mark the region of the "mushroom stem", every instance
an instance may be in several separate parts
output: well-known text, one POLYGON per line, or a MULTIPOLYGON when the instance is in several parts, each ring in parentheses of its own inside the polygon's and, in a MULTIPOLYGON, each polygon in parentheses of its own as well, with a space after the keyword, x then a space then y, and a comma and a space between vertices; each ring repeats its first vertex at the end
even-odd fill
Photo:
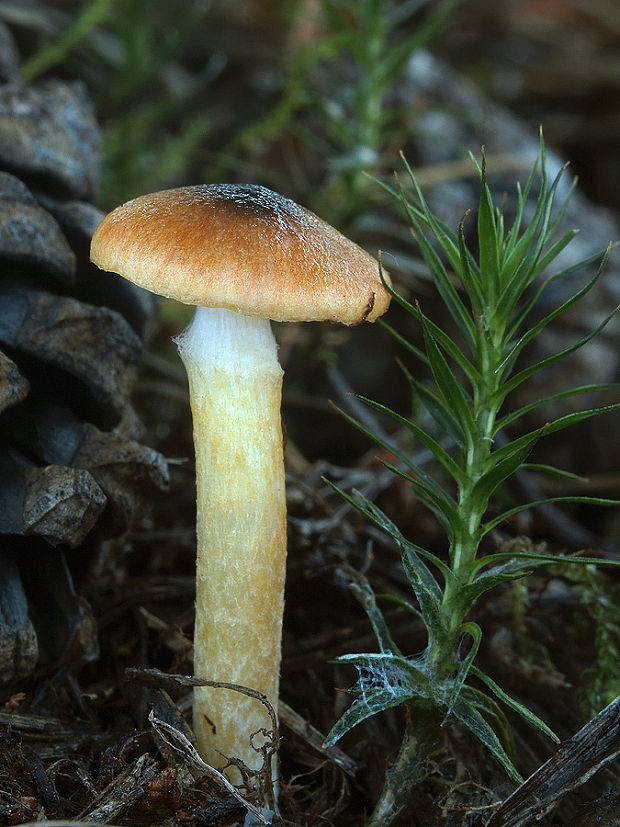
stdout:
MULTIPOLYGON (((277 359, 277 347, 267 319, 251 317, 229 310, 199 307, 190 326, 176 341, 189 378, 196 460, 197 500, 197 578, 194 671, 197 677, 240 684, 264 693, 277 711, 286 552, 286 506, 280 404, 283 373, 277 359)), ((237 757, 253 770, 261 767, 262 757, 250 743, 250 736, 262 729, 271 730, 271 723, 264 706, 255 699, 228 689, 195 688, 193 716, 199 754, 210 764, 221 767, 227 757, 237 757)), ((259 746, 265 738, 252 739, 259 746)))

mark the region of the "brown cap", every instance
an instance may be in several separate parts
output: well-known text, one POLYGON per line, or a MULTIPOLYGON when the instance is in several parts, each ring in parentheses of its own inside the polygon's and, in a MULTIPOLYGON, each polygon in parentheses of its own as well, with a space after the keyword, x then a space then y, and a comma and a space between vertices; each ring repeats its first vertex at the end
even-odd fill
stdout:
POLYGON ((378 263, 372 256, 311 212, 273 191, 257 185, 215 184, 172 189, 139 197, 118 207, 103 219, 92 238, 91 259, 99 268, 117 273, 152 292, 192 305, 227 308, 249 315, 281 321, 336 321, 346 324, 375 320, 387 310, 391 298, 380 280, 378 263))

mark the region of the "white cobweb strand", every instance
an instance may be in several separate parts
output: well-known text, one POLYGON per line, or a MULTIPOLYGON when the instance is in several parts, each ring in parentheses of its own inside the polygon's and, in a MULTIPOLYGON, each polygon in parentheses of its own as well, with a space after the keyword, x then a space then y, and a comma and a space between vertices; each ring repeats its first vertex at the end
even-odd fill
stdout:
MULTIPOLYGON (((286 509, 282 436, 280 418, 282 372, 277 359, 277 347, 267 319, 247 317, 230 310, 198 308, 193 321, 177 341, 189 378, 196 457, 197 511, 197 566, 194 671, 198 677, 244 685, 263 693, 277 710, 286 546, 286 509)), ((221 766, 225 756, 238 758, 254 770, 259 768, 263 759, 250 745, 250 736, 260 729, 270 730, 270 720, 261 702, 229 690, 200 687, 194 693, 194 726, 199 754, 212 766, 221 766)))
POLYGON ((367 692, 379 689, 389 692, 395 698, 401 696, 403 691, 407 689, 407 683, 405 678, 399 674, 392 664, 383 660, 375 659, 360 663, 354 663, 358 676, 358 683, 356 688, 360 693, 360 702, 368 706, 367 692))

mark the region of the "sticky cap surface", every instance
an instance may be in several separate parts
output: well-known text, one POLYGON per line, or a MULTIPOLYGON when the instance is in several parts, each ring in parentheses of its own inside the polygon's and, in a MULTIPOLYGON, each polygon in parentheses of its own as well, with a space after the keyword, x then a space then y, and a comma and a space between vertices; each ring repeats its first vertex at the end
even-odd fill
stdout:
POLYGON ((378 263, 372 256, 313 213, 281 195, 258 185, 216 184, 173 189, 142 196, 119 206, 104 218, 92 238, 91 259, 101 269, 117 273, 150 291, 191 305, 226 308, 279 321, 337 321, 348 325, 377 318, 386 311, 391 298, 381 282, 378 263))

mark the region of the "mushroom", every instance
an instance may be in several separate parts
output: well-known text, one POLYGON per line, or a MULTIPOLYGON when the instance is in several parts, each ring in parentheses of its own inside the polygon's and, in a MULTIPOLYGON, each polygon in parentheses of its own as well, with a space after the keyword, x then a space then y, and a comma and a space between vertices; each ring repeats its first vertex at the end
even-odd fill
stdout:
MULTIPOLYGON (((101 269, 114 272, 151 291, 198 307, 192 322, 176 341, 189 378, 196 461, 197 511, 197 582, 193 672, 202 678, 239 684, 262 692, 277 711, 286 552, 286 511, 283 443, 280 417, 282 373, 269 321, 336 321, 348 325, 375 320, 387 310, 390 300, 375 259, 314 214, 285 197, 257 185, 217 184, 178 188, 139 197, 113 210, 99 225, 92 239, 91 260, 101 269)), ((195 688, 193 718, 198 750, 205 761, 216 766, 224 756, 238 758, 252 770, 258 769, 262 758, 250 741, 253 734, 270 729, 270 717, 257 699, 219 688, 195 688)))

